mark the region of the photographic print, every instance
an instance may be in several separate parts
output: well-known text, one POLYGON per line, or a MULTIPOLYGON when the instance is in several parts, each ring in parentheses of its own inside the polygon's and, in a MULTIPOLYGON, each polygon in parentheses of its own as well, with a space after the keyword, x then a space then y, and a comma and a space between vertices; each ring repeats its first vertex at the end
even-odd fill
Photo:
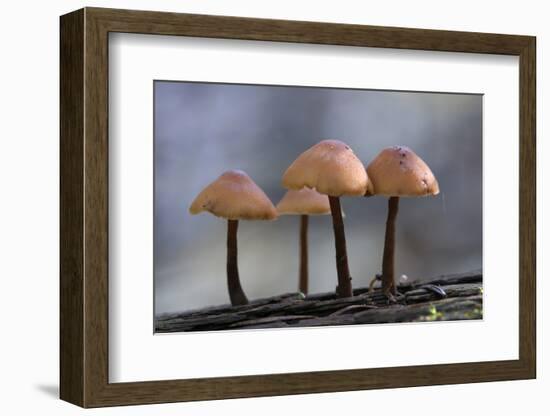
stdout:
POLYGON ((467 320, 483 318, 482 251, 482 94, 471 94, 169 81, 154 81, 154 295, 155 333, 282 328, 467 320))
POLYGON ((86 7, 60 17, 60 282, 59 397, 84 408, 501 381, 536 378, 536 38, 532 36, 188 14, 86 7), (403 331, 421 331, 423 336, 404 336, 403 331), (403 354, 391 353, 396 344, 403 354))

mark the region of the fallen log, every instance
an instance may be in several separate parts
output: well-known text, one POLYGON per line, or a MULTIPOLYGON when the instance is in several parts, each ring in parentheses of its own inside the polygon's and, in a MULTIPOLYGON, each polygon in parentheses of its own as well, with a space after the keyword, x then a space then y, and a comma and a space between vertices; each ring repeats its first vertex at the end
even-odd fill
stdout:
POLYGON ((379 288, 370 293, 367 288, 358 288, 353 291, 353 297, 337 298, 334 293, 322 293, 305 296, 301 292, 283 294, 272 297, 255 300, 246 305, 237 306, 225 305, 216 306, 184 312, 158 315, 155 320, 155 332, 160 333, 195 331, 232 330, 337 325, 385 323, 444 321, 474 319, 482 319, 483 298, 482 272, 478 271, 442 276, 433 279, 399 284, 397 290, 401 293, 396 304, 389 304, 379 288))

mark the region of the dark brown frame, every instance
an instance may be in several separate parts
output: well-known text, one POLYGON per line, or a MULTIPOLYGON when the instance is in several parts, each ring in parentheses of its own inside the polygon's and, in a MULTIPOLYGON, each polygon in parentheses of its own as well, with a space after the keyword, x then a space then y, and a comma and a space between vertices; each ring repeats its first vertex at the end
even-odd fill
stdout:
POLYGON ((535 88, 536 38, 527 36, 444 31, 261 19, 90 8, 84 8, 61 17, 60 63, 61 67, 61 146, 60 339, 60 395, 63 400, 85 407, 91 407, 341 391, 536 378, 536 279, 535 270, 536 228, 535 127, 536 93, 535 88), (127 383, 109 383, 108 374, 108 38, 109 32, 117 32, 357 46, 511 55, 519 56, 520 74, 520 139, 518 145, 520 156, 520 257, 519 278, 519 360, 330 371, 127 383))

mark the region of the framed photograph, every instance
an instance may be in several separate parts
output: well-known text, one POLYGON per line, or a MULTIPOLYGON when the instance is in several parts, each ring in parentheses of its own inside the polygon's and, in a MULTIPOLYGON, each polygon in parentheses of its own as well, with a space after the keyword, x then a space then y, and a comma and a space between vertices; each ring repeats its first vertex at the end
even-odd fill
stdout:
POLYGON ((92 8, 84 8, 61 17, 61 137, 60 398, 83 407, 94 407, 523 379, 536 378, 535 169, 535 72, 536 40, 530 36, 445 31, 92 8))

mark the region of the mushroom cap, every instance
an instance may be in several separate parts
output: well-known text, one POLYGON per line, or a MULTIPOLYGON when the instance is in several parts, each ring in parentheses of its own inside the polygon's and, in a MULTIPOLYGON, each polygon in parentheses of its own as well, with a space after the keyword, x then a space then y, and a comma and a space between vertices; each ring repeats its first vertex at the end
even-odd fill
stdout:
POLYGON ((297 190, 307 187, 314 188, 320 193, 337 197, 345 195, 356 196, 361 196, 366 193, 368 181, 367 173, 362 163, 347 144, 337 140, 323 140, 301 154, 290 166, 283 175, 282 183, 285 188, 297 190))
POLYGON ((224 173, 218 178, 202 190, 192 203, 189 209, 190 214, 196 214, 207 211, 218 217, 235 220, 241 219, 252 220, 271 220, 277 218, 277 212, 271 201, 261 189, 245 172, 238 170, 229 170, 224 173))
POLYGON ((303 188, 299 190, 288 190, 286 193, 276 206, 279 215, 323 215, 330 214, 331 212, 329 200, 327 196, 319 193, 316 190, 308 188, 303 188))
POLYGON ((371 182, 367 195, 402 196, 420 196, 437 195, 439 191, 438 183, 431 170, 425 162, 409 148, 404 146, 392 146, 382 150, 374 160, 368 165, 367 170, 368 175, 371 182))

